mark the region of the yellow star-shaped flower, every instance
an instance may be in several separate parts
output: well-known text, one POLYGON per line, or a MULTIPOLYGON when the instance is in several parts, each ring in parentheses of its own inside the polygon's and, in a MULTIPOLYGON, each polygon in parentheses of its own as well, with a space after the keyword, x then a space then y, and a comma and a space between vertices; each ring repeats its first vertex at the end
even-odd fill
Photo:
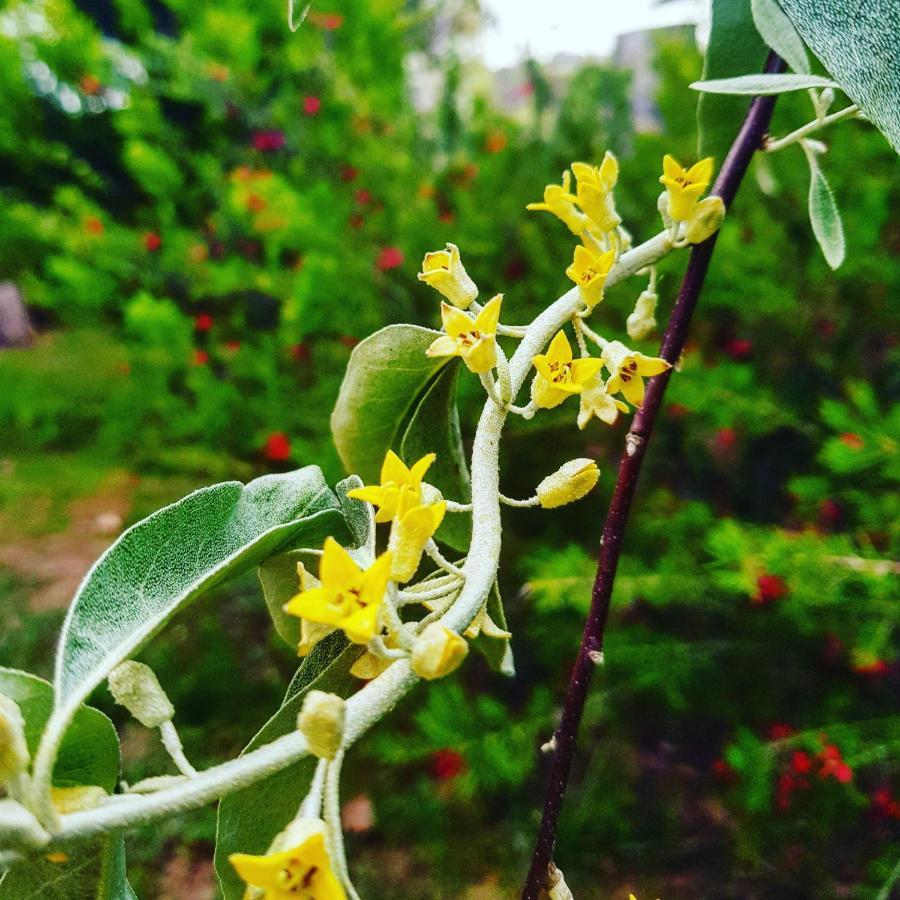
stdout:
POLYGON ((380 632, 379 613, 390 576, 393 554, 389 551, 381 555, 365 570, 361 569, 345 549, 329 536, 325 541, 319 569, 320 585, 302 591, 284 605, 285 612, 313 622, 341 628, 351 642, 364 644, 380 632))
POLYGON ((459 356, 472 373, 482 374, 491 370, 496 363, 497 355, 496 334, 503 294, 498 294, 487 303, 474 320, 467 314, 445 303, 441 307, 442 322, 446 334, 439 337, 427 348, 426 354, 431 357, 459 356))
POLYGON ((576 177, 578 202, 583 210, 600 231, 605 233, 613 230, 622 222, 616 211, 613 196, 613 190, 618 178, 619 167, 615 156, 607 151, 600 166, 594 167, 584 163, 572 163, 572 170, 576 177))
POLYGON ((663 161, 664 172, 659 181, 666 187, 668 194, 668 214, 674 221, 685 221, 689 219, 696 203, 708 186, 712 177, 714 165, 712 157, 708 157, 694 164, 691 168, 686 170, 670 155, 665 154, 663 161))
POLYGON ((391 531, 389 542, 389 549, 393 556, 393 562, 390 573, 392 579, 400 583, 405 583, 413 577, 419 565, 426 544, 438 529, 446 512, 446 502, 442 500, 436 503, 426 504, 417 503, 408 490, 404 489, 401 494, 397 516, 391 531))
POLYGON ((321 831, 316 831, 298 845, 288 850, 265 855, 231 854, 228 859, 240 877, 250 886, 262 889, 264 900, 346 900, 346 893, 334 873, 326 850, 324 836, 321 831))
POLYGON ((462 264, 458 246, 448 243, 445 250, 425 253, 422 266, 423 271, 417 274, 418 279, 427 283, 436 289, 454 305, 465 310, 478 297, 478 289, 462 264))
POLYGON ((375 516, 375 523, 382 523, 391 521, 397 513, 401 490, 405 487, 409 489, 415 502, 419 502, 421 498, 421 486, 424 475, 436 458, 434 453, 426 454, 409 468, 403 462, 392 450, 388 450, 382 466, 379 486, 366 486, 348 491, 349 497, 371 503, 379 508, 375 516))
POLYGON ((574 248, 574 258, 572 263, 566 270, 566 275, 578 286, 581 297, 590 310, 602 300, 605 283, 610 270, 615 262, 615 250, 610 250, 598 256, 583 246, 579 245, 574 248))
POLYGON ((562 185, 546 185, 542 203, 533 203, 527 204, 526 209, 548 211, 557 216, 570 230, 573 234, 578 235, 590 226, 590 221, 586 215, 577 208, 578 198, 570 192, 571 174, 567 169, 562 178, 562 185))
POLYGON ((631 350, 618 341, 611 341, 604 349, 602 355, 602 363, 611 374, 605 388, 609 394, 622 393, 631 404, 638 408, 642 406, 644 395, 643 376, 651 376, 659 374, 671 368, 670 364, 661 358, 651 357, 631 350))
POLYGON ((560 330, 553 339, 546 354, 537 355, 531 360, 537 371, 532 384, 532 400, 538 408, 552 408, 559 405, 572 395, 581 393, 592 377, 598 373, 602 365, 602 360, 590 357, 574 360, 571 347, 565 333, 560 330))
POLYGON ((609 425, 613 425, 617 421, 619 413, 628 411, 628 405, 615 398, 609 392, 599 373, 592 377, 585 386, 580 396, 580 406, 577 421, 578 429, 584 429, 593 417, 609 425))

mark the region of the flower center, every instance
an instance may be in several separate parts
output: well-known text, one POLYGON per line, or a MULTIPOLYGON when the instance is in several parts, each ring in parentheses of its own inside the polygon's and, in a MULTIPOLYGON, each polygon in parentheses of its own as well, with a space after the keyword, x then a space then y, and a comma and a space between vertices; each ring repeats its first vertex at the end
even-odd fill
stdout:
POLYGON ((332 604, 341 616, 348 616, 354 612, 365 608, 367 604, 361 600, 361 587, 352 587, 340 590, 332 600, 332 604))
POLYGON ((314 878, 318 870, 318 866, 305 867, 300 859, 291 859, 286 867, 278 873, 278 881, 282 890, 300 896, 304 896, 314 900, 314 895, 306 893, 310 890, 314 878))
POLYGON ((637 364, 635 360, 632 359, 622 365, 619 373, 621 380, 625 383, 630 382, 637 370, 637 364))
POLYGON ((571 379, 570 371, 571 367, 571 363, 550 362, 549 366, 551 373, 551 379, 553 383, 568 383, 571 379))
POLYGON ((457 338, 460 344, 467 348, 471 348, 480 342, 482 338, 482 334, 476 329, 459 334, 457 338))

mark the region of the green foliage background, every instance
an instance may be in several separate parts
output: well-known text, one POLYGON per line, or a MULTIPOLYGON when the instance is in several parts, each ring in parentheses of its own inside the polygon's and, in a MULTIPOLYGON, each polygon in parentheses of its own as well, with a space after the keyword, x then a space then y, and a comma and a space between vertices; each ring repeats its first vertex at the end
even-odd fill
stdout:
MULTIPOLYGON (((687 33, 660 34, 657 49, 659 133, 635 133, 630 117, 628 72, 587 64, 562 86, 533 62, 521 74, 526 110, 515 118, 497 109, 443 35, 478 18, 474 6, 337 0, 290 35, 280 4, 25 1, 0 12, 0 275, 21 285, 40 330, 33 349, 0 352, 0 525, 34 540, 66 526, 65 501, 91 492, 112 468, 139 473, 130 519, 208 482, 318 462, 333 482, 342 475, 326 424, 352 344, 388 322, 437 325, 437 297, 414 278, 423 253, 452 239, 485 296, 504 290, 506 318, 523 322, 565 289, 572 239, 558 223, 523 211, 573 158, 597 161, 608 148, 622 160, 618 207, 638 240, 655 232, 660 156, 695 157, 695 96, 685 86, 700 76, 701 60, 687 33), (405 67, 414 52, 443 75, 444 93, 433 114, 410 108, 405 67), (41 10, 47 27, 23 34, 23 10, 41 10)), ((900 672, 896 604, 900 536, 897 312, 900 191, 895 154, 874 129, 851 123, 834 131, 823 165, 843 211, 849 258, 835 275, 826 268, 805 219, 808 175, 799 147, 756 162, 724 228, 681 372, 674 378, 649 457, 618 580, 605 664, 588 706, 557 858, 577 896, 874 897, 896 866, 898 772, 900 672), (832 744, 853 772, 847 784, 829 775, 824 762, 832 744), (812 759, 811 773, 797 772, 797 751, 812 759)), ((539 479, 572 456, 596 456, 605 470, 598 496, 554 514, 509 513, 502 583, 518 667, 510 681, 473 659, 456 678, 419 692, 355 750, 347 767, 348 795, 371 799, 375 824, 350 840, 351 861, 366 896, 460 897, 476 884, 491 897, 514 891, 531 848, 543 784, 540 745, 551 732, 587 604, 594 552, 625 426, 576 431, 565 407, 512 428, 505 446, 504 491, 526 497, 539 479)), ((248 578, 196 606, 145 653, 175 701, 188 752, 198 765, 234 755, 278 705, 296 662, 274 633, 256 585, 248 578)), ((129 878, 139 896, 161 896, 174 860, 201 866, 211 858, 215 814, 209 809, 128 837, 129 878)), ((60 614, 29 609, 29 582, 0 573, 0 663, 46 674, 60 614)), ((167 767, 162 755, 100 690, 94 700, 124 728, 125 775, 131 782, 167 767)), ((614 290, 598 311, 605 332, 621 339, 637 286, 614 290)), ((775 133, 785 133, 810 117, 805 97, 779 99, 775 133)), ((675 299, 682 257, 662 266, 660 321, 675 299)), ((460 380, 463 433, 469 435, 480 391, 465 372, 460 380)))

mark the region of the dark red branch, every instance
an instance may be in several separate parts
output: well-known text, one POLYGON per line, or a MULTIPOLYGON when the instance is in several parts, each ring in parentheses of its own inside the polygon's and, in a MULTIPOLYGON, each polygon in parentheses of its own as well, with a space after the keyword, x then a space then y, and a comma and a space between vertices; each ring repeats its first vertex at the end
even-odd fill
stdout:
MULTIPOLYGON (((619 465, 617 479, 602 535, 596 576, 592 590, 591 604, 571 678, 560 724, 555 733, 555 748, 540 828, 530 868, 522 894, 522 900, 537 900, 554 854, 558 819, 569 776, 578 731, 592 673, 603 644, 613 585, 629 514, 644 456, 672 370, 649 380, 643 407, 636 413, 619 465)), ((760 146, 768 128, 776 97, 768 96, 755 98, 720 171, 712 192, 721 197, 727 208, 733 201, 753 155, 760 146)), ((683 350, 690 321, 698 300, 718 236, 714 236, 693 248, 680 290, 663 338, 660 355, 674 365, 683 350)), ((771 53, 764 71, 771 73, 783 71, 784 62, 771 53)))

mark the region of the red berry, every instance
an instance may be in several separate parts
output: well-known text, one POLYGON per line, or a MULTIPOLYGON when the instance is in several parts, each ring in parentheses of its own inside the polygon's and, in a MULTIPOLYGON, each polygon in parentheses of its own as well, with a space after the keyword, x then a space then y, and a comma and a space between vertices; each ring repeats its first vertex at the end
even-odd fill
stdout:
POLYGON ((321 100, 315 96, 305 96, 303 103, 303 111, 305 115, 312 116, 318 114, 321 108, 321 100))
POLYGON ((209 354, 205 350, 199 349, 195 349, 193 356, 193 365, 198 366, 202 366, 207 364, 209 360, 209 354))
POLYGON ((766 730, 766 734, 770 740, 780 740, 791 736, 795 733, 795 729, 790 725, 783 723, 772 723, 766 730))
POLYGON ((290 348, 290 352, 293 359, 299 362, 309 359, 310 355, 310 349, 308 345, 301 342, 295 344, 290 348))
POLYGON ((362 188, 355 192, 355 201, 360 205, 368 205, 371 201, 371 194, 369 190, 362 188))
POLYGON ((725 342, 724 349, 725 353, 733 359, 739 361, 746 360, 751 356, 753 348, 752 341, 748 339, 732 338, 725 342))
POLYGON ((209 331, 213 326, 213 317, 208 313, 199 313, 195 318, 195 324, 196 330, 203 332, 209 331))
POLYGON ((286 141, 284 133, 280 130, 274 129, 255 132, 252 138, 252 142, 255 149, 264 152, 271 152, 276 151, 284 147, 286 141))
POLYGON ((268 436, 264 449, 264 456, 271 461, 285 461, 290 458, 291 452, 289 438, 282 432, 276 432, 268 436))
POLYGON ((340 174, 341 180, 345 182, 354 182, 358 176, 358 169, 350 165, 344 165, 341 169, 340 174))
POLYGON ((795 751, 792 756, 791 761, 791 767, 796 774, 806 774, 811 770, 812 764, 810 756, 805 751, 795 751))

